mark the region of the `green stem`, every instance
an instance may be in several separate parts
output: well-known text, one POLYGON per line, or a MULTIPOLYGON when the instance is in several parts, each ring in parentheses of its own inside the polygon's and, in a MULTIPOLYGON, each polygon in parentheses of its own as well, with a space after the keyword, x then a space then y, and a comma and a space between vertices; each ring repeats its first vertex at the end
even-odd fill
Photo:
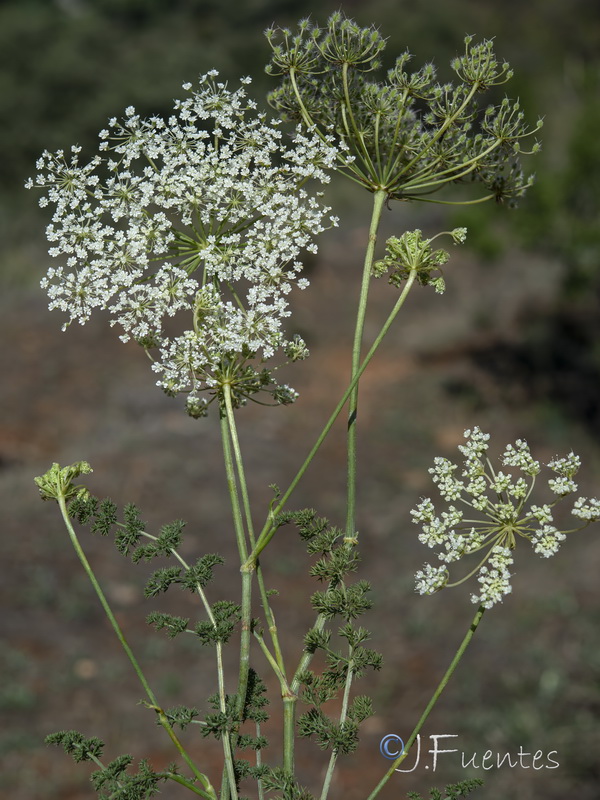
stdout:
MULTIPOLYGON (((341 727, 346 721, 349 702, 350 691, 354 674, 352 661, 353 647, 349 646, 348 670, 346 678, 343 698, 339 721, 341 727)), ((328 795, 338 755, 338 751, 334 749, 331 754, 321 793, 320 800, 326 800, 328 795)))
POLYGON ((396 176, 396 183, 401 175, 407 174, 414 165, 419 162, 440 138, 444 135, 447 130, 467 107, 476 93, 479 89, 479 82, 474 83, 457 111, 450 115, 439 128, 436 133, 432 136, 422 150, 417 153, 400 171, 396 176))
MULTIPOLYGON (((271 655, 262 638, 257 636, 264 652, 280 680, 284 702, 284 766, 291 764, 291 775, 293 770, 294 732, 294 718, 290 726, 287 714, 286 696, 290 693, 285 675, 285 667, 274 616, 270 606, 262 572, 257 563, 257 576, 262 605, 264 610, 269 631, 275 652, 275 658, 271 655)), ((248 490, 231 397, 230 385, 225 385, 224 390, 225 406, 229 431, 234 455, 248 534, 251 546, 254 547, 255 541, 248 490)), ((248 670, 249 642, 247 652, 240 657, 240 683, 238 690, 240 721, 247 688, 248 670), (245 657, 245 685, 242 685, 242 663, 245 657)), ((249 640, 250 635, 250 617, 251 599, 249 595, 245 605, 243 592, 242 607, 242 632, 246 621, 249 640), (243 612, 247 607, 247 617, 243 612)), ((243 572, 242 577, 242 587, 249 593, 251 588, 251 573, 243 572)))
MULTIPOLYGON (((355 379, 360 368, 360 361, 362 341, 375 248, 382 211, 386 196, 386 192, 380 189, 374 193, 372 216, 369 231, 368 243, 365 256, 352 353, 351 382, 355 379)), ((355 535, 356 486, 357 451, 356 432, 356 422, 358 402, 358 381, 356 381, 350 395, 348 410, 347 457, 347 504, 346 535, 350 537, 355 535)))
MULTIPOLYGON (((221 408, 221 434, 226 475, 232 511, 235 534, 241 563, 247 558, 247 546, 242 514, 238 494, 238 489, 232 452, 227 410, 221 408)), ((251 613, 251 586, 252 574, 243 573, 242 578, 240 657, 238 679, 236 713, 237 720, 241 721, 246 697, 248 681, 251 613)), ((237 791, 234 783, 226 773, 221 789, 221 797, 227 800, 230 791, 233 800, 237 799, 237 791)), ((230 386, 225 384, 223 393, 226 407, 228 398, 231 406, 230 386)))
POLYGON ((204 792, 198 787, 189 781, 185 779, 179 775, 174 773, 164 773, 167 778, 184 786, 188 789, 200 796, 207 797, 206 793, 204 792))
MULTIPOLYGON (((295 96, 299 106, 303 120, 306 126, 318 136, 324 142, 328 142, 326 137, 315 122, 311 117, 303 101, 297 82, 295 68, 290 68, 289 76, 295 96)), ((372 183, 367 176, 358 166, 354 161, 348 162, 344 152, 338 150, 336 158, 340 166, 338 170, 344 170, 343 174, 355 182, 362 186, 372 186, 372 183)), ((352 143, 352 137, 349 137, 350 143, 352 143)))
POLYGON ((158 702, 117 621, 100 586, 83 550, 70 520, 64 496, 59 493, 57 499, 64 522, 77 555, 97 595, 105 613, 113 629, 133 667, 150 701, 149 705, 158 715, 159 722, 167 732, 176 748, 195 776, 200 780, 206 791, 201 794, 211 800, 216 800, 216 793, 210 782, 209 778, 198 769, 179 741, 164 712, 158 702))
POLYGON ((251 553, 241 570, 253 570, 258 556, 271 540, 277 529, 275 521, 303 476, 349 398, 352 391, 367 367, 403 305, 415 281, 416 273, 411 271, 403 290, 381 330, 359 368, 330 417, 305 460, 276 507, 272 509, 251 553))
MULTIPOLYGON (((218 685, 219 706, 221 713, 226 714, 226 696, 223 663, 223 645, 220 640, 216 642, 216 650, 218 685)), ((233 756, 231 748, 231 742, 229 736, 222 736, 222 742, 225 764, 230 784, 235 786, 235 776, 233 764, 233 756)), ((203 588, 200 583, 196 583, 196 590, 200 597, 210 623, 216 628, 216 621, 209 603, 203 588)), ((171 549, 171 553, 182 565, 186 572, 190 572, 190 567, 175 549, 171 549)), ((141 534, 155 541, 157 537, 151 535, 145 532, 141 534)))
POLYGON ((294 751, 295 739, 294 735, 295 729, 295 716, 297 696, 290 694, 283 697, 283 730, 284 734, 283 751, 283 768, 289 777, 294 777, 294 751))
MULTIPOLYGON (((264 800, 264 792, 263 781, 261 778, 257 778, 258 800, 264 800)), ((261 768, 262 764, 262 754, 261 749, 256 749, 256 766, 261 768)), ((256 728, 256 734, 257 738, 261 738, 261 732, 260 723, 256 722, 255 724, 256 728)))
POLYGON ((348 130, 348 138, 351 142, 353 138, 357 145, 357 150, 362 152, 361 158, 366 168, 366 174, 374 177, 377 173, 370 156, 362 135, 357 125, 350 99, 350 94, 348 76, 348 72, 349 64, 345 61, 342 66, 342 79, 345 105, 354 134, 354 138, 348 130))
POLYGON ((297 687, 295 691, 291 690, 284 674, 280 669, 276 660, 270 652, 261 634, 255 631, 254 635, 273 670, 280 684, 283 707, 283 769, 292 777, 294 773, 295 721, 295 710, 297 698, 297 687))
MULTIPOLYGON (((223 389, 225 412, 222 416, 222 434, 225 464, 240 559, 240 563, 244 564, 248 556, 245 531, 238 497, 236 473, 232 454, 232 443, 238 465, 238 472, 248 524, 251 525, 248 496, 235 425, 230 384, 224 384, 223 389)), ((251 628, 251 592, 252 574, 245 571, 242 575, 242 597, 239 675, 237 697, 237 718, 241 723, 245 703, 248 681, 251 628)))
POLYGON ((282 694, 288 689, 286 677, 280 669, 276 659, 271 653, 261 633, 255 630, 253 632, 254 636, 258 642, 261 649, 266 658, 273 670, 281 686, 282 694))
MULTIPOLYGON (((251 512, 251 508, 245 472, 232 403, 230 387, 226 386, 225 401, 228 422, 239 481, 242 502, 250 546, 255 547, 254 529, 251 512)), ((278 665, 281 671, 285 674, 285 667, 274 615, 270 605, 262 571, 259 564, 257 564, 257 578, 259 590, 269 632, 273 645, 278 665)))
MULTIPOLYGON (((308 668, 315 654, 306 650, 305 650, 301 658, 290 685, 291 690, 294 694, 298 693, 301 684, 300 677, 308 668)), ((313 627, 317 631, 321 632, 325 625, 327 619, 324 614, 319 614, 313 627)))
POLYGON ((406 743, 401 754, 393 763, 366 800, 372 800, 376 797, 402 762, 407 756, 420 731, 459 663, 475 632, 485 612, 485 608, 481 604, 463 640, 443 677, 406 743))

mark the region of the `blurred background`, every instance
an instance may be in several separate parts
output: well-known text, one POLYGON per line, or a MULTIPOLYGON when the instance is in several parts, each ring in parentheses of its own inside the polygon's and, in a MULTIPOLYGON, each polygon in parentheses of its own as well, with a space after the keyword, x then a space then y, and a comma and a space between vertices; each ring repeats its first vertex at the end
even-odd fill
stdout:
MULTIPOLYGON (((273 86, 263 71, 270 54, 262 33, 271 23, 291 25, 308 14, 321 23, 337 7, 364 24, 376 23, 388 38, 388 63, 408 47, 418 64, 434 59, 444 78, 466 32, 495 40, 498 53, 516 72, 505 93, 519 97, 531 123, 544 116, 543 152, 525 165, 538 180, 516 211, 490 205, 466 211, 394 206, 386 213, 381 239, 416 226, 431 234, 460 223, 469 227, 468 245, 452 252, 445 297, 416 290, 363 382, 359 424, 361 462, 359 512, 363 560, 361 576, 371 580, 375 605, 366 622, 385 661, 384 671, 367 680, 376 707, 356 756, 342 759, 332 798, 364 798, 388 765, 379 753, 379 740, 389 732, 406 738, 463 636, 474 612, 467 587, 424 599, 413 594, 413 574, 428 557, 407 512, 430 488, 427 470, 435 455, 453 456, 466 426, 491 431, 493 452, 521 435, 543 461, 573 449, 583 457, 582 492, 600 494, 600 212, 600 7, 595 0, 372 0, 368 3, 320 0, 5 0, 0 5, 0 292, 1 361, 0 496, 3 510, 0 675, 0 796, 17 800, 78 800, 93 796, 87 767, 42 744, 47 732, 73 727, 106 740, 107 761, 126 751, 161 767, 174 755, 146 710, 136 704, 142 694, 79 567, 55 509, 39 502, 33 479, 55 461, 90 460, 95 471, 88 484, 97 495, 139 504, 151 527, 181 516, 189 521, 185 554, 193 557, 219 549, 229 561, 220 574, 219 592, 237 591, 236 557, 231 547, 217 419, 194 421, 156 388, 143 351, 121 343, 102 317, 62 334, 60 314, 49 314, 38 282, 48 266, 44 229, 50 217, 22 187, 41 151, 79 143, 89 153, 105 120, 133 104, 141 114, 168 113, 182 83, 214 67, 231 82, 250 74, 257 100, 273 86)), ((424 729, 423 758, 415 771, 391 781, 380 797, 390 799, 467 777, 484 777, 486 784, 473 797, 519 800, 600 799, 600 532, 597 527, 571 537, 557 558, 546 561, 519 549, 513 595, 487 615, 451 684, 424 729), (460 751, 480 764, 484 751, 515 754, 555 752, 559 768, 462 769, 460 751), (441 757, 435 775, 425 754, 431 734, 457 734, 446 744, 460 753, 441 757)), ((272 482, 285 486, 347 382, 352 317, 367 232, 370 197, 336 179, 328 193, 342 224, 322 237, 319 255, 308 264, 312 288, 295 298, 295 325, 311 347, 311 358, 288 376, 302 396, 294 408, 246 408, 239 418, 256 508, 266 508, 272 482)), ((83 535, 87 551, 125 630, 165 705, 202 705, 214 688, 213 659, 194 642, 170 641, 145 627, 144 616, 158 605, 142 598, 148 569, 125 562, 106 541, 83 535)), ((282 591, 274 606, 290 659, 299 656, 298 641, 310 624, 308 562, 290 529, 273 542, 267 582, 282 591)), ((312 505, 337 524, 343 520, 344 424, 340 422, 299 488, 292 506, 312 505)), ((373 337, 395 298, 391 286, 375 284, 367 336, 373 337)), ((316 791, 325 761, 309 742, 300 752, 300 777, 316 791)), ((216 776, 220 748, 191 735, 188 746, 216 776)), ((193 596, 168 596, 159 608, 190 616, 196 613, 193 596)), ((253 663, 275 689, 257 653, 253 663)), ((177 789, 166 788, 162 796, 179 798, 177 789)))

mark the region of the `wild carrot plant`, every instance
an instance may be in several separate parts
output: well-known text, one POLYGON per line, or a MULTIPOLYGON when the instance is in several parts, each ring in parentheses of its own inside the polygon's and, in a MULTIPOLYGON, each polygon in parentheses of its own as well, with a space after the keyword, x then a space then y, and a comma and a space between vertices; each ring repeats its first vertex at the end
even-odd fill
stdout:
MULTIPOLYGON (((354 577, 359 563, 356 523, 357 406, 360 379, 415 286, 443 292, 448 251, 437 247, 438 238, 457 245, 466 240, 464 228, 428 236, 418 229, 392 237, 378 253, 378 232, 384 206, 399 202, 477 203, 489 200, 513 204, 532 182, 521 172, 521 154, 538 150, 534 134, 516 100, 484 105, 485 92, 510 80, 510 67, 496 58, 491 41, 465 40, 463 52, 452 61, 455 83, 439 83, 432 63, 412 71, 408 52, 382 77, 379 60, 386 42, 375 28, 363 28, 336 12, 322 29, 302 20, 296 32, 282 28, 266 31, 273 55, 266 71, 280 80, 268 99, 279 119, 260 112, 248 95, 250 79, 231 89, 214 71, 183 87, 187 93, 168 118, 141 119, 132 106, 101 131, 99 153, 85 162, 79 148, 41 155, 29 186, 43 190, 41 205, 55 209, 47 232, 55 262, 42 283, 54 308, 83 325, 96 309, 105 309, 125 340, 134 339, 147 353, 159 387, 171 397, 185 397, 184 410, 194 418, 219 415, 228 496, 240 566, 240 590, 232 600, 215 600, 213 579, 224 559, 217 553, 203 553, 190 563, 180 555, 185 522, 177 520, 149 532, 137 507, 95 498, 78 479, 92 470, 85 460, 63 468, 57 464, 36 480, 43 499, 57 501, 70 539, 145 692, 145 703, 171 740, 178 761, 160 771, 144 760, 133 770, 130 755, 103 760, 103 741, 71 730, 49 735, 78 761, 92 761, 92 785, 102 798, 147 799, 172 780, 207 800, 236 800, 246 793, 297 800, 329 796, 338 757, 357 749, 361 723, 376 711, 370 698, 354 690, 362 675, 381 668, 381 655, 366 645, 370 633, 356 622, 371 605, 368 581, 354 577), (349 361, 348 385, 290 484, 276 492, 257 529, 236 425, 248 401, 274 406, 295 402, 296 392, 276 379, 278 365, 308 357, 306 345, 289 324, 294 290, 310 290, 302 272, 302 253, 316 251, 319 235, 339 222, 323 201, 321 187, 336 174, 370 193, 373 201, 349 361), (199 621, 152 611, 147 622, 168 636, 191 635, 214 654, 216 690, 197 707, 164 708, 126 640, 79 540, 80 526, 114 537, 117 549, 135 562, 168 556, 172 565, 153 571, 144 590, 149 599, 177 586, 198 596, 199 621), (314 560, 311 572, 323 585, 310 599, 316 620, 305 635, 298 664, 284 660, 274 612, 286 599, 275 600, 268 587, 268 546, 284 525, 295 528, 314 560), (348 414, 346 519, 338 528, 311 509, 295 510, 290 506, 294 490, 341 413, 348 414), (297 737, 310 737, 328 754, 321 784, 303 788, 296 778, 294 754, 297 737), (368 350, 363 341, 371 282, 385 275, 395 295, 390 312, 368 350), (221 742, 223 771, 216 775, 190 755, 188 728, 221 742), (283 742, 268 742, 261 727, 270 714, 282 714, 283 742), (223 648, 239 649, 238 675, 225 673, 223 648), (280 698, 267 698, 264 671, 276 676, 280 698), (341 697, 338 714, 330 715, 325 704, 341 697), (180 322, 179 333, 164 322, 172 316, 180 322), (313 658, 319 651, 324 667, 314 669, 313 658), (247 761, 238 752, 250 749, 256 754, 247 761), (298 700, 309 708, 298 714, 298 700)), ((438 551, 441 566, 425 565, 415 578, 418 593, 429 594, 476 576, 478 587, 471 596, 478 609, 456 654, 403 749, 367 797, 376 798, 409 751, 487 610, 507 596, 516 549, 526 540, 541 557, 553 556, 570 532, 554 527, 555 504, 575 496, 579 459, 573 454, 550 461, 549 497, 537 496, 536 479, 543 469, 522 440, 506 447, 498 470, 486 457, 489 436, 476 427, 466 433, 463 468, 438 457, 431 472, 446 509, 438 513, 431 498, 420 499, 412 515, 424 544, 438 551), (455 562, 469 557, 475 563, 456 581, 455 562)), ((578 497, 571 511, 583 526, 600 519, 600 501, 578 497)), ((463 781, 431 796, 464 798, 479 781, 463 781)))

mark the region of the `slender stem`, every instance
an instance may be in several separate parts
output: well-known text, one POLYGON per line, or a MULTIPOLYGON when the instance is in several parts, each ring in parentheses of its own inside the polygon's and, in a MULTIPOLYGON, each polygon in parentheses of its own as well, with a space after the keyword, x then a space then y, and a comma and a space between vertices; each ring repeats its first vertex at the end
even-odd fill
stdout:
MULTIPOLYGON (((372 275, 372 267, 378 230, 386 194, 385 190, 378 190, 374 195, 372 216, 369 231, 368 243, 365 255, 359 302, 356 323, 352 355, 351 380, 355 378, 360 368, 360 357, 370 282, 372 275)), ((356 424, 358 401, 358 382, 356 382, 349 397, 348 415, 347 452, 347 503, 346 536, 355 536, 356 480, 357 453, 356 448, 356 424)))
POLYGON ((198 787, 189 781, 183 778, 179 775, 175 773, 164 773, 165 777, 184 786, 196 794, 207 798, 207 794, 198 787))
POLYGON ((309 466, 312 460, 328 434, 363 373, 367 367, 403 305, 416 279, 416 271, 411 271, 403 290, 379 333, 356 373, 317 439, 311 450, 276 507, 271 510, 267 520, 252 552, 241 570, 251 570, 255 568, 256 559, 272 538, 277 529, 276 520, 277 516, 282 510, 309 466))
POLYGON ((252 573, 243 572, 242 575, 242 598, 240 652, 240 660, 238 684, 237 697, 237 715, 240 722, 242 722, 248 686, 250 645, 251 629, 251 595, 252 573))
POLYGON ((266 658, 273 670, 279 682, 282 689, 282 693, 288 688, 285 676, 280 669, 276 660, 270 651, 261 634, 256 630, 253 632, 254 636, 258 642, 261 649, 266 658))
MULTIPOLYGON (((301 658, 290 685, 292 692, 297 694, 301 684, 300 677, 308 668, 315 654, 306 650, 305 650, 301 658)), ((324 614, 319 614, 313 627, 317 631, 321 632, 325 626, 326 618, 324 614)))
MULTIPOLYGON (((243 563, 247 556, 247 546, 242 514, 238 493, 238 489, 232 453, 228 415, 226 409, 221 412, 221 432, 225 469, 232 511, 235 535, 240 559, 243 563)), ((226 383, 223 388, 225 399, 230 398, 230 388, 226 383)))
POLYGON ((193 773, 201 782, 206 790, 203 795, 211 800, 216 800, 216 793, 210 782, 209 778, 198 769, 179 741, 164 712, 160 706, 139 664, 126 640, 122 631, 87 559, 70 520, 64 496, 59 493, 57 499, 65 525, 69 534, 72 544, 87 575, 97 595, 105 613, 112 627, 135 671, 150 701, 149 705, 158 715, 159 722, 167 732, 176 748, 193 773))
MULTIPOLYGON (((345 723, 347 716, 349 701, 350 691, 354 674, 352 658, 354 648, 350 645, 348 660, 348 671, 346 677, 342 706, 339 721, 341 727, 345 723)), ((338 751, 334 749, 331 754, 321 793, 320 800, 326 800, 328 795, 338 755, 338 751)))
MULTIPOLYGON (((300 109, 303 120, 307 127, 317 135, 324 143, 328 140, 315 122, 311 117, 303 101, 297 82, 295 69, 291 68, 289 74, 290 79, 294 93, 300 109)), ((344 175, 362 186, 372 186, 372 183, 367 176, 358 166, 355 162, 348 163, 347 159, 343 151, 338 151, 336 157, 340 165, 339 170, 344 170, 344 175)), ((352 137, 348 136, 350 144, 352 142, 352 137)), ((344 105, 341 110, 344 112, 344 105)))
MULTIPOLYGON (((264 792, 263 781, 261 778, 257 778, 258 800, 264 800, 264 792)), ((256 749, 256 766, 261 768, 262 764, 262 754, 261 749, 256 749)), ((257 738, 261 738, 261 732, 260 723, 256 722, 255 724, 256 728, 256 734, 257 738)))
MULTIPOLYGON (((285 667, 273 613, 270 607, 262 572, 257 564, 258 579, 262 602, 275 652, 274 659, 262 638, 257 635, 260 645, 280 680, 283 702, 283 766, 289 775, 293 775, 295 736, 294 738, 296 696, 290 692, 285 675, 285 667)), ((247 689, 249 662, 251 616, 251 590, 252 572, 242 572, 242 635, 238 692, 238 717, 241 722, 247 689), (249 638, 246 645, 245 635, 249 638)), ((225 408, 227 417, 228 430, 233 448, 250 545, 254 546, 255 542, 248 491, 231 398, 231 390, 229 385, 224 385, 225 408)))
MULTIPOLYGON (((248 684, 251 613, 251 585, 252 577, 251 573, 243 573, 242 580, 240 654, 237 694, 236 714, 238 721, 242 719, 248 684)), ((247 546, 241 509, 238 494, 238 489, 232 452, 227 410, 221 409, 221 433, 225 467, 233 518, 235 534, 241 563, 247 558, 247 546)), ((237 799, 237 791, 234 783, 226 774, 221 789, 221 795, 224 800, 229 796, 227 789, 227 782, 233 799, 237 799)), ((231 407, 231 397, 229 385, 225 384, 224 388, 225 406, 228 398, 231 407)))
POLYGON ((82 548, 73 527, 69 516, 64 498, 59 495, 58 501, 61 512, 73 546, 86 573, 96 593, 113 629, 132 665, 152 705, 158 707, 158 701, 147 681, 144 674, 127 641, 111 609, 82 548))
POLYGON ((470 642, 485 612, 485 608, 481 604, 463 640, 442 679, 412 732, 401 754, 393 763, 366 800, 373 800, 390 778, 408 754, 430 713, 450 679, 470 642))
POLYGON ((295 739, 294 735, 295 729, 295 716, 297 696, 290 694, 283 697, 283 721, 284 725, 283 729, 284 733, 283 752, 283 769, 290 777, 294 777, 294 751, 295 739))
POLYGON ((414 165, 420 161, 423 157, 444 134, 447 130, 467 107, 473 97, 480 88, 479 82, 475 82, 472 86, 459 108, 459 109, 449 116, 439 128, 435 134, 431 137, 427 143, 402 169, 397 175, 396 178, 407 173, 414 165))
MULTIPOLYGON (((227 418, 239 481, 242 502, 250 546, 255 547, 254 529, 251 512, 251 508, 245 472, 232 403, 230 387, 227 385, 225 393, 225 402, 227 418)), ((273 644, 278 665, 281 671, 285 674, 285 667, 274 615, 270 605, 262 571, 259 564, 257 564, 257 578, 262 605, 264 610, 270 636, 273 644)))
MULTIPOLYGON (((232 456, 232 442, 237 449, 238 464, 241 468, 238 472, 248 518, 249 514, 248 497, 235 426, 230 384, 224 384, 223 389, 225 412, 222 416, 222 434, 225 464, 240 558, 240 563, 244 564, 247 558, 247 547, 243 521, 238 497, 236 473, 232 456)), ((245 703, 248 683, 250 641, 251 633, 251 589, 252 577, 251 573, 243 572, 242 577, 242 600, 239 675, 237 697, 237 718, 241 722, 245 703)))
POLYGON ((295 711, 297 699, 297 688, 293 692, 289 686, 286 678, 282 671, 280 670, 276 660, 270 652, 261 634, 255 631, 254 635, 271 666, 280 684, 283 707, 283 767, 290 777, 294 775, 295 723, 295 711))
POLYGON ((398 112, 394 129, 394 133, 392 138, 389 142, 389 153, 385 169, 382 175, 384 185, 387 185, 389 180, 394 172, 396 165, 400 160, 405 146, 399 146, 397 151, 398 140, 401 124, 405 114, 405 104, 408 97, 408 89, 405 88, 403 92, 402 97, 397 104, 398 112), (398 154, 394 155, 395 151, 398 154))
MULTIPOLYGON (((221 713, 226 714, 226 696, 223 663, 223 645, 220 640, 216 642, 216 650, 218 685, 219 707, 221 713)), ((233 757, 230 738, 227 736, 222 736, 222 743, 224 755, 225 765, 228 775, 229 783, 235 786, 235 774, 233 764, 233 757)), ((196 590, 200 597, 210 623, 216 628, 216 621, 209 603, 203 588, 199 582, 196 585, 196 590)), ((182 565, 188 573, 191 568, 175 549, 171 549, 171 553, 182 565)), ((158 538, 142 531, 142 535, 154 540, 158 538)))
POLYGON ((473 200, 459 201, 445 201, 437 199, 433 200, 429 199, 424 196, 416 195, 411 195, 405 199, 410 199, 412 201, 435 203, 439 205, 450 205, 454 206, 473 205, 486 202, 494 198, 495 194, 490 194, 473 200))
POLYGON ((348 77, 348 72, 349 64, 345 61, 342 66, 342 79, 345 105, 354 134, 354 137, 348 131, 348 138, 351 142, 353 137, 354 141, 360 145, 357 149, 362 152, 361 158, 366 168, 367 173, 374 177, 377 173, 372 161, 368 150, 364 142, 364 138, 359 129, 354 115, 350 95, 348 77))

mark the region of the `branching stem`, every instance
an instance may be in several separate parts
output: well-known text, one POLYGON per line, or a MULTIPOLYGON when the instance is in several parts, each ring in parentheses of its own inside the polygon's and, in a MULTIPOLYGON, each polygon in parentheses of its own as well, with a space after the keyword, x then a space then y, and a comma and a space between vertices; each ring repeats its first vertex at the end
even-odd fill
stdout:
POLYGON ((405 301, 416 279, 416 271, 411 271, 402 292, 377 337, 361 364, 356 374, 350 383, 293 480, 275 508, 270 511, 269 516, 258 538, 252 552, 241 570, 253 570, 258 556, 271 540, 277 529, 275 522, 277 516, 282 510, 309 466, 349 398, 352 391, 370 362, 405 301))
POLYGON ((81 546, 70 519, 64 496, 59 493, 57 499, 65 525, 69 534, 72 544, 83 567, 97 595, 105 613, 111 625, 138 677, 149 700, 149 706, 157 713, 159 722, 167 732, 176 748, 197 779, 201 782, 205 790, 201 794, 209 800, 217 800, 217 796, 208 777, 198 769, 179 741, 163 710, 159 704, 112 611, 81 546))
POLYGON ((408 754, 429 715, 458 665, 476 630, 485 612, 484 606, 480 606, 462 642, 443 677, 407 741, 402 752, 396 760, 392 762, 391 766, 366 800, 373 800, 385 785, 408 754))

